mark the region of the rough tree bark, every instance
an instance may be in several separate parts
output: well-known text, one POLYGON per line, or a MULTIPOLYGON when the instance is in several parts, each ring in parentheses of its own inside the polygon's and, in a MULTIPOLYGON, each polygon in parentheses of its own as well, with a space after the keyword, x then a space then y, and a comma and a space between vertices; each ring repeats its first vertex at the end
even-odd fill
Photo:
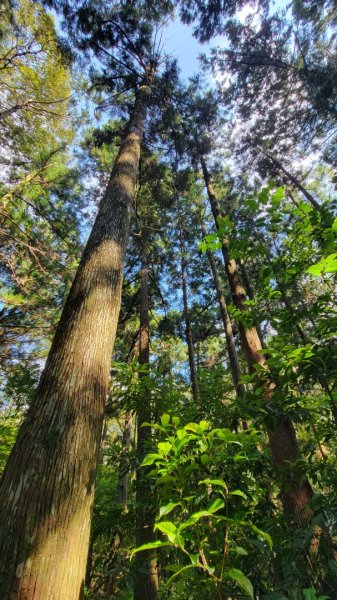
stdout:
MULTIPOLYGON (((254 300, 254 291, 250 283, 250 281, 246 267, 244 261, 241 259, 239 259, 239 264, 243 282, 245 290, 247 291, 248 297, 250 300, 254 300)), ((262 348, 266 348, 263 335, 261 328, 259 324, 256 324, 256 328, 260 341, 262 348)))
POLYGON ((36 394, 4 472, 0 487, 0 556, 0 600, 79 600, 85 575, 94 487, 105 403, 107 394, 111 357, 119 314, 124 254, 128 236, 130 212, 136 188, 141 143, 146 116, 146 109, 150 91, 148 85, 142 85, 137 95, 134 111, 114 165, 111 176, 60 320, 36 394))
POLYGON ((179 223, 180 256, 181 258, 181 274, 183 297, 185 327, 188 350, 189 363, 192 392, 195 407, 198 406, 199 398, 199 390, 197 374, 195 363, 195 356, 191 324, 189 312, 187 288, 187 268, 185 252, 183 232, 181 224, 179 223))
MULTIPOLYGON (((136 546, 140 546, 155 540, 154 531, 154 515, 152 511, 151 492, 146 477, 146 469, 138 467, 136 477, 136 546)), ((158 579, 156 550, 142 552, 138 555, 135 562, 136 566, 134 580, 134 600, 154 600, 157 596, 159 586, 158 579)), ((144 366, 149 366, 150 350, 149 321, 148 262, 148 249, 143 233, 141 243, 141 254, 142 258, 141 273, 140 306, 140 328, 139 351, 139 363, 144 366)), ((139 466, 146 455, 148 442, 151 435, 150 427, 142 427, 143 422, 151 422, 151 409, 148 391, 145 383, 142 389, 137 404, 137 462, 139 466)), ((140 373, 146 383, 146 374, 140 373)))
MULTIPOLYGON (((89 589, 91 584, 92 578, 93 558, 95 537, 93 536, 93 532, 91 531, 89 542, 88 553, 87 558, 86 569, 85 582, 85 586, 89 589)), ((108 430, 108 426, 106 418, 104 421, 101 438, 99 454, 98 459, 98 466, 103 464, 104 460, 104 451, 108 430)))
MULTIPOLYGON (((281 495, 284 511, 288 515, 295 517, 298 523, 303 524, 309 521, 312 516, 312 512, 308 505, 313 495, 312 488, 306 479, 296 482, 285 481, 286 472, 289 468, 289 463, 293 463, 298 457, 298 446, 295 431, 292 423, 286 415, 278 420, 273 428, 268 427, 267 432, 275 471, 281 480, 281 495)), ((242 284, 236 261, 230 258, 228 240, 224 239, 222 243, 222 252, 227 276, 234 304, 239 311, 243 314, 247 312, 247 308, 244 303, 246 298, 246 292, 242 284)), ((239 324, 240 335, 250 373, 255 373, 257 364, 267 370, 260 340, 255 327, 246 327, 242 319, 239 324)), ((220 214, 218 203, 204 156, 200 158, 203 174, 214 220, 217 227, 220 214)), ((266 400, 270 400, 273 395, 275 386, 267 376, 264 386, 264 393, 266 400)))

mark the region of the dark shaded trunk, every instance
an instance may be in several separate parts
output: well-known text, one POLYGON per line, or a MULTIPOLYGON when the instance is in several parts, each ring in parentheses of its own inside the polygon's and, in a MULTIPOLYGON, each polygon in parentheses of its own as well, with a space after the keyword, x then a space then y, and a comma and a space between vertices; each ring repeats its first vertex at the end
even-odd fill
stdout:
POLYGON ((122 451, 120 461, 118 477, 117 496, 117 500, 123 507, 126 511, 128 504, 129 471, 130 467, 129 457, 131 442, 131 437, 132 415, 130 411, 126 413, 124 425, 122 444, 122 451))
MULTIPOLYGON (((291 483, 285 478, 290 463, 295 462, 298 457, 298 449, 295 431, 292 423, 286 415, 278 419, 273 428, 268 427, 267 432, 275 471, 282 481, 281 488, 281 495, 285 513, 295 517, 298 523, 305 523, 311 518, 312 512, 308 505, 311 499, 313 492, 308 481, 299 479, 298 483, 291 483)), ((244 317, 239 323, 239 329, 243 347, 250 373, 255 374, 257 365, 267 369, 260 339, 255 327, 247 327, 244 323, 245 313, 249 319, 248 311, 245 304, 246 292, 241 281, 236 261, 230 258, 228 239, 223 239, 222 244, 222 252, 227 276, 234 304, 244 317)), ((219 207, 205 160, 202 156, 201 164, 212 212, 216 227, 218 227, 218 221, 220 214, 219 207)), ((268 376, 264 381, 258 383, 264 387, 264 397, 266 401, 270 401, 274 393, 274 385, 268 376)))
MULTIPOLYGON (((238 396, 242 396, 245 392, 245 388, 244 384, 240 383, 241 375, 241 371, 233 335, 233 331, 230 317, 228 311, 226 301, 223 293, 221 287, 218 271, 213 253, 211 251, 207 251, 207 255, 212 273, 214 285, 217 295, 222 320, 224 328, 227 349, 233 383, 238 396)), ((206 232, 204 224, 200 222, 203 239, 206 235, 206 232)))
MULTIPOLYGON (((138 466, 136 476, 136 546, 140 546, 155 540, 154 527, 153 501, 150 486, 147 480, 147 469, 139 467, 147 452, 152 430, 148 427, 141 427, 144 422, 151 423, 151 409, 149 393, 146 383, 148 377, 146 373, 140 373, 143 382, 137 404, 137 460, 138 466)), ((135 561, 136 566, 134 580, 134 600, 153 600, 157 597, 158 587, 157 557, 156 550, 140 552, 135 561)), ((141 254, 142 261, 141 270, 140 310, 139 363, 144 366, 148 366, 150 357, 149 314, 148 269, 148 251, 144 237, 142 241, 141 254)))
POLYGON ((86 566, 85 585, 89 590, 90 588, 92 579, 93 561, 94 543, 94 539, 91 539, 90 542, 88 552, 87 562, 86 566))
POLYGON ((78 600, 84 583, 95 480, 112 353, 119 313, 124 255, 128 234, 130 213, 137 183, 140 148, 144 128, 149 90, 147 86, 142 86, 137 98, 132 118, 116 159, 106 191, 101 201, 96 219, 63 311, 36 394, 4 472, 0 487, 0 556, 0 600, 78 600))
POLYGON ((187 280, 187 267, 185 253, 183 232, 181 224, 179 224, 180 253, 181 257, 181 276, 183 296, 183 300, 184 314, 186 337, 188 349, 188 353, 192 393, 195 406, 197 407, 199 399, 199 390, 197 374, 195 363, 195 356, 192 331, 188 303, 187 280))

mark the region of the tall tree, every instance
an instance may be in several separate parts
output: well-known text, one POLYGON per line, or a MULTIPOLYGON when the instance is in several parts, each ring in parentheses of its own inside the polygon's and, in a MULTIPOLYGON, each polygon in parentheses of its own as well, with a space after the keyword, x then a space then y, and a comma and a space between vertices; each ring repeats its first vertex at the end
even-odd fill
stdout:
MULTIPOLYGON (((235 344, 231 319, 229 314, 225 297, 221 288, 221 284, 218 270, 215 258, 212 252, 208 248, 206 251, 212 274, 214 286, 216 291, 219 304, 222 321, 226 338, 226 343, 232 377, 236 392, 238 396, 242 396, 245 392, 245 387, 241 380, 241 369, 235 344)), ((201 218, 200 224, 203 240, 206 240, 207 232, 204 224, 201 218)))
POLYGON ((196 406, 198 408, 199 400, 199 391, 197 373, 195 361, 195 356, 192 330, 189 307, 188 299, 187 276, 187 267, 184 236, 181 220, 180 219, 178 224, 179 232, 180 253, 181 273, 182 290, 183 298, 183 308, 187 342, 189 362, 190 375, 193 399, 196 406))
POLYGON ((135 193, 141 144, 153 81, 159 58, 153 51, 149 23, 135 6, 131 13, 126 5, 108 4, 103 15, 87 8, 77 9, 75 21, 84 33, 83 45, 98 47, 101 55, 108 52, 112 79, 116 65, 124 65, 116 74, 117 81, 127 79, 130 72, 135 74, 132 80, 135 97, 132 113, 115 162, 106 191, 101 201, 97 216, 61 317, 37 392, 7 464, 1 483, 1 512, 4 516, 0 532, 0 552, 5 558, 1 565, 1 596, 4 600, 22 596, 40 598, 78 598, 84 581, 96 468, 110 367, 110 361, 119 314, 123 264, 131 209, 135 193), (105 47, 115 42, 111 53, 105 47))
MULTIPOLYGON (((256 373, 256 368, 259 364, 262 368, 266 368, 266 364, 262 346, 256 327, 245 324, 244 316, 247 311, 245 304, 247 296, 240 277, 237 262, 230 257, 230 245, 228 239, 223 238, 221 246, 227 276, 234 304, 240 314, 239 323, 240 334, 249 370, 252 374, 256 373)), ((294 427, 287 416, 283 416, 272 428, 268 428, 268 436, 276 472, 283 478, 286 465, 295 462, 298 457, 298 446, 294 427)), ((312 514, 308 506, 313 493, 309 481, 303 480, 290 487, 288 482, 283 481, 281 494, 285 512, 298 518, 299 522, 305 523, 312 514)), ((220 226, 220 211, 204 155, 200 157, 206 187, 216 227, 220 226)), ((264 383, 264 394, 266 402, 271 399, 275 384, 268 380, 268 375, 264 383)))
MULTIPOLYGON (((140 293, 140 326, 139 349, 139 363, 145 370, 139 374, 142 381, 137 401, 137 461, 140 466, 145 457, 149 440, 150 428, 142 425, 146 423, 150 423, 152 419, 148 385, 148 372, 150 360, 149 302, 148 249, 147 232, 142 227, 141 252, 140 293)), ((136 489, 136 542, 138 546, 154 541, 154 536, 153 532, 154 522, 150 488, 144 471, 138 465, 136 489)), ((158 578, 156 553, 152 550, 146 553, 145 564, 141 562, 135 572, 134 595, 135 600, 151 600, 156 598, 158 590, 158 578)))

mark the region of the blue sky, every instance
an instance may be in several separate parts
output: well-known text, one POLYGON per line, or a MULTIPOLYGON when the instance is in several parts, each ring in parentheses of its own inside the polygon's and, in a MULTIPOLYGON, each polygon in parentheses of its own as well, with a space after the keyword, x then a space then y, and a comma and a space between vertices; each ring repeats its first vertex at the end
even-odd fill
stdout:
MULTIPOLYGON (((163 34, 163 44, 166 51, 176 57, 180 68, 182 78, 186 79, 199 71, 199 67, 198 54, 205 53, 212 47, 219 45, 224 45, 225 37, 216 36, 208 43, 201 44, 192 36, 193 26, 183 25, 178 17, 172 22, 170 22, 163 34)), ((278 10, 285 9, 288 4, 288 0, 274 0, 271 4, 270 8, 271 14, 278 10)), ((238 19, 244 21, 247 14, 254 10, 248 5, 235 14, 238 19)))
POLYGON ((199 69, 198 55, 206 51, 209 45, 198 43, 192 35, 192 27, 183 24, 176 18, 175 21, 170 23, 163 34, 163 44, 166 51, 179 59, 178 60, 179 66, 181 70, 181 76, 186 79, 196 73, 199 69))

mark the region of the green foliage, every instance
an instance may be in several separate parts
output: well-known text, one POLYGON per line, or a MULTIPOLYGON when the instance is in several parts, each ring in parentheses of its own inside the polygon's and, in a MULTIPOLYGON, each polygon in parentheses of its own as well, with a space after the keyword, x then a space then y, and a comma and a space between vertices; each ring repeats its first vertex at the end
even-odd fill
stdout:
MULTIPOLYGON (((76 268, 79 251, 79 211, 81 207, 79 176, 65 150, 75 137, 75 109, 69 105, 72 86, 70 70, 61 51, 52 17, 37 3, 23 0, 16 4, 10 18, 4 24, 3 34, 0 40, 0 90, 2 101, 0 116, 0 138, 2 147, 0 193, 1 212, 0 219, 0 234, 2 250, 0 260, 0 320, 2 349, 1 372, 1 396, 11 402, 11 396, 22 395, 21 375, 17 383, 11 373, 18 370, 16 363, 30 361, 32 374, 36 375, 36 365, 45 357, 64 297, 76 268)), ((31 390, 25 400, 30 401, 31 390)))
POLYGON ((317 263, 308 268, 307 272, 315 276, 322 276, 326 274, 336 272, 337 270, 337 254, 334 253, 322 259, 317 263))
POLYGON ((1 411, 0 416, 0 473, 2 473, 9 455, 15 442, 16 437, 21 420, 20 415, 17 411, 5 410, 7 411, 1 411))
POLYGON ((252 499, 251 490, 244 483, 244 489, 237 489, 232 479, 238 459, 242 465, 241 480, 243 484, 245 472, 249 473, 252 465, 259 455, 256 449, 259 437, 256 431, 250 430, 240 433, 232 433, 229 429, 211 428, 209 422, 189 423, 182 427, 179 418, 164 414, 161 418, 160 432, 163 440, 157 443, 157 452, 147 454, 141 466, 154 465, 151 475, 158 490, 161 503, 155 529, 164 535, 164 540, 134 550, 133 554, 151 547, 171 546, 176 561, 165 568, 174 573, 164 582, 164 587, 174 590, 177 585, 176 578, 207 590, 213 588, 214 594, 239 587, 253 599, 253 587, 249 578, 240 568, 240 556, 247 556, 255 534, 262 542, 261 548, 262 554, 268 554, 272 546, 271 536, 257 527, 250 519, 252 499), (227 479, 214 478, 225 472, 227 479), (192 578, 191 570, 196 571, 192 578))

